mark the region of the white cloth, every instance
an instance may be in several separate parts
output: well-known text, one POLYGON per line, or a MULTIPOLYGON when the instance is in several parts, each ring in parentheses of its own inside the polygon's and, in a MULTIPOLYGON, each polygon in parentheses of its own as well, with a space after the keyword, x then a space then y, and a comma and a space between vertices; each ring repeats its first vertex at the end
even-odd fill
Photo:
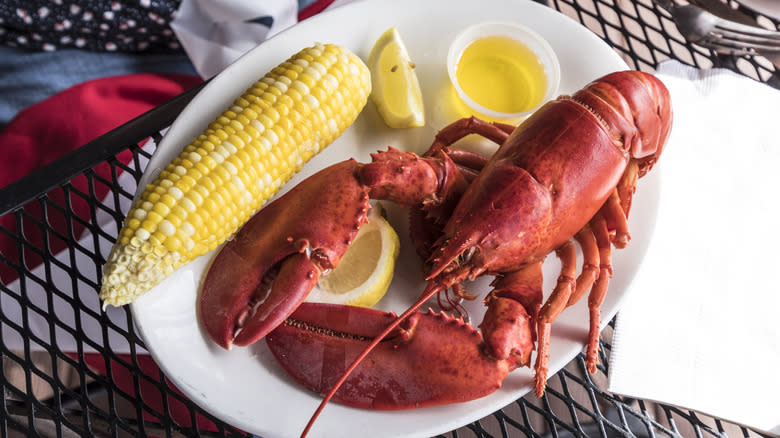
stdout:
MULTIPOLYGON (((256 1, 234 0, 183 0, 171 25, 179 41, 201 77, 209 78, 220 72, 246 52, 265 40, 297 23, 298 4, 297 0, 270 0, 256 1)), ((348 3, 356 0, 336 0, 328 6, 326 11, 348 3)))
POLYGON ((297 0, 272 0, 254 1, 232 0, 183 0, 170 25, 200 75, 204 78, 210 78, 218 73, 244 53, 266 39, 296 23, 298 7, 297 0))
POLYGON ((698 70, 670 60, 659 67, 658 74, 670 90, 675 117, 671 137, 655 171, 661 171, 660 203, 655 231, 645 257, 617 319, 610 361, 609 390, 623 395, 654 400, 699 411, 780 435, 780 408, 777 401, 780 391, 780 288, 774 275, 780 268, 780 234, 776 232, 780 215, 777 175, 780 158, 780 91, 725 70, 698 70))

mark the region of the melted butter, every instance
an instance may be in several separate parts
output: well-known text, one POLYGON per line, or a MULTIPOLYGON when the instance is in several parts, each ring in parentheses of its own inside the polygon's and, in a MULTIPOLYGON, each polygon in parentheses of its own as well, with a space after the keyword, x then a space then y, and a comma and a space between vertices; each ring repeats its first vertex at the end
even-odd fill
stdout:
POLYGON ((484 107, 494 111, 509 113, 523 112, 533 108, 542 102, 547 85, 547 79, 542 62, 532 50, 520 42, 505 36, 490 36, 476 40, 466 47, 457 63, 456 72, 457 79, 464 92, 474 101, 484 107))

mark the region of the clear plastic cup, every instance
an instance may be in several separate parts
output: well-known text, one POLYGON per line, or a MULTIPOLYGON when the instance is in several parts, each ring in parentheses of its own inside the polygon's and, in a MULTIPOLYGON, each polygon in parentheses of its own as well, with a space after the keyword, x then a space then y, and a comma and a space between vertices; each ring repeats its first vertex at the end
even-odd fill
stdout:
POLYGON ((447 60, 448 75, 458 96, 471 110, 489 118, 503 120, 521 120, 531 114, 543 104, 557 96, 560 80, 560 67, 558 59, 554 51, 547 41, 535 32, 524 26, 510 23, 496 22, 485 22, 468 27, 459 34, 450 45, 447 60), (544 95, 539 104, 527 110, 520 112, 507 113, 488 108, 474 101, 463 89, 459 83, 457 76, 457 66, 464 51, 473 41, 490 36, 504 36, 518 41, 534 52, 542 64, 547 81, 547 85, 544 95))

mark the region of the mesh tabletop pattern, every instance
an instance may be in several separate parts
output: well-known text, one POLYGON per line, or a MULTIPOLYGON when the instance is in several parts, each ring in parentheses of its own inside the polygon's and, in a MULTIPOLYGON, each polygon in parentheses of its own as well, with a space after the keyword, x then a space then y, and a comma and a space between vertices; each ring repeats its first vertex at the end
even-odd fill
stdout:
MULTIPOLYGON (((137 184, 154 149, 165 130, 196 92, 195 88, 151 112, 99 138, 71 154, 0 191, 0 235, 14 244, 16 251, 0 255, 0 329, 0 357, 3 410, 0 419, 0 436, 247 436, 242 432, 214 417, 179 393, 144 353, 144 343, 136 333, 129 307, 107 312, 95 311, 101 268, 135 192, 122 189, 121 177, 137 184), (69 282, 53 282, 54 275, 65 275, 69 282), (55 305, 68 310, 55 314, 55 305), (97 338, 87 336, 88 332, 102 334, 97 338), (8 345, 22 345, 23 349, 11 349, 8 345)), ((550 379, 546 394, 540 400, 531 394, 487 417, 444 436, 545 436, 560 437, 603 436, 647 437, 666 436, 764 436, 758 432, 684 409, 616 396, 606 391, 612 324, 602 333, 600 365, 597 374, 588 375, 582 354, 550 379)), ((764 56, 736 57, 714 53, 686 42, 667 13, 648 0, 549 0, 548 5, 582 23, 613 47, 632 68, 652 72, 659 62, 671 58, 699 68, 725 67, 780 89, 778 69, 764 56)), ((761 25, 778 27, 778 22, 752 13, 761 25)))

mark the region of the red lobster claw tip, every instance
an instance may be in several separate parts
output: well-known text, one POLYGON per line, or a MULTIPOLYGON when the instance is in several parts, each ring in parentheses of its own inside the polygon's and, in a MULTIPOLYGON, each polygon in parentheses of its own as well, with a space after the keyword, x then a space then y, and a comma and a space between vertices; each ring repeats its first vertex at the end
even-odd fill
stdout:
MULTIPOLYGON (((226 349, 231 349, 233 344, 240 346, 250 345, 260 339, 282 322, 306 297, 319 278, 319 270, 305 254, 296 253, 284 260, 274 281, 274 286, 261 304, 253 305, 254 296, 262 279, 257 277, 266 270, 256 267, 247 271, 255 273, 237 279, 225 280, 223 276, 231 274, 224 269, 210 270, 201 295, 200 308, 203 323, 207 332, 216 343, 226 349), (230 293, 215 289, 229 289, 230 293)), ((248 264, 229 248, 222 256, 221 263, 232 268, 248 264)))
POLYGON ((306 254, 298 253, 287 258, 283 263, 272 288, 271 292, 262 305, 257 308, 255 312, 236 335, 233 341, 235 345, 244 346, 250 345, 262 338, 279 325, 300 305, 317 282, 320 276, 320 271, 309 258, 306 254))

